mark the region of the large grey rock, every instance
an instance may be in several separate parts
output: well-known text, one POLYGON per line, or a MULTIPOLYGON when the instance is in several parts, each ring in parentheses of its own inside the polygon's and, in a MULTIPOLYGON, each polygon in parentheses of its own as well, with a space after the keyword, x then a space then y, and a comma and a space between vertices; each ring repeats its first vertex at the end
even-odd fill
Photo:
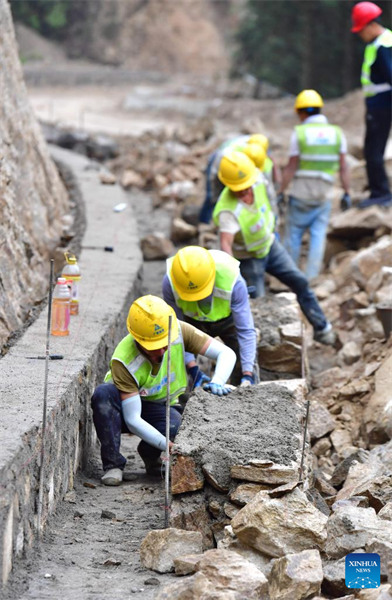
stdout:
POLYGON ((184 581, 167 586, 156 598, 161 600, 213 598, 218 600, 241 600, 245 598, 251 600, 268 600, 268 582, 266 577, 252 564, 237 553, 226 550, 214 549, 206 552, 200 557, 200 561, 195 564, 197 573, 184 581), (203 585, 203 596, 200 589, 196 592, 196 585, 199 589, 203 585), (200 573, 205 579, 200 579, 200 573))
POLYGON ((329 517, 327 525, 327 540, 324 548, 327 555, 331 558, 340 558, 358 548, 363 548, 375 538, 389 542, 392 538, 392 523, 378 518, 373 508, 362 508, 350 505, 345 505, 337 508, 333 514, 329 517))
POLYGON ((375 206, 371 206, 364 210, 353 208, 347 211, 338 213, 331 218, 329 236, 347 239, 357 239, 370 234, 380 227, 385 227, 392 231, 392 216, 389 210, 387 214, 382 208, 375 206))
POLYGON ((254 548, 271 557, 280 557, 292 553, 311 548, 321 548, 326 540, 326 529, 327 517, 314 507, 303 492, 297 488, 281 498, 271 498, 267 492, 261 492, 236 515, 232 522, 233 531, 242 542, 254 548))
POLYGON ((363 413, 363 421, 366 434, 370 443, 374 444, 378 443, 382 443, 392 438, 392 387, 391 382, 392 360, 392 353, 389 353, 378 370, 375 375, 375 389, 363 413))
POLYGON ((392 575, 392 537, 390 541, 374 539, 367 544, 365 548, 368 553, 375 553, 380 556, 381 576, 385 576, 392 575))
POLYGON ((336 428, 336 420, 331 416, 327 408, 317 401, 313 401, 310 403, 309 418, 309 423, 308 423, 311 440, 321 438, 336 428))
MULTIPOLYGON (((0 115, 0 230, 1 250, 0 273, 0 349, 11 334, 21 328, 30 315, 31 308, 48 295, 50 259, 54 257, 64 229, 62 218, 70 213, 70 206, 65 188, 51 159, 40 129, 31 110, 20 64, 9 4, 6 0, 0 0, 0 88, 1 92, 0 115)), ((63 265, 56 263, 56 271, 63 265)))
POLYGON ((352 260, 352 277, 361 288, 367 290, 367 285, 372 276, 380 271, 383 266, 392 267, 392 241, 391 236, 385 236, 381 238, 374 244, 360 251, 352 260))
MULTIPOLYGON (((252 309, 255 325, 260 331, 260 339, 257 346, 258 362, 261 369, 278 374, 278 378, 283 378, 283 374, 289 374, 293 376, 301 377, 302 371, 301 351, 302 347, 302 334, 301 319, 297 302, 294 293, 281 293, 256 299, 252 303, 252 309)), ((270 374, 267 379, 272 379, 270 374)))
POLYGON ((294 554, 289 554, 275 561, 271 571, 270 578, 269 594, 271 600, 302 600, 311 597, 315 594, 319 593, 323 576, 322 564, 319 551, 310 549, 294 554))
POLYGON ((344 485, 337 495, 336 500, 345 500, 355 496, 367 496, 370 506, 372 506, 377 512, 392 499, 392 440, 386 444, 376 447, 361 459, 360 462, 355 460, 350 465, 344 485))
POLYGON ((141 562, 145 568, 151 569, 161 573, 169 572, 174 570, 174 564, 173 560, 177 557, 189 554, 202 552, 202 535, 200 532, 186 531, 174 528, 168 528, 161 530, 154 530, 149 532, 142 542, 140 550, 140 556, 141 562))

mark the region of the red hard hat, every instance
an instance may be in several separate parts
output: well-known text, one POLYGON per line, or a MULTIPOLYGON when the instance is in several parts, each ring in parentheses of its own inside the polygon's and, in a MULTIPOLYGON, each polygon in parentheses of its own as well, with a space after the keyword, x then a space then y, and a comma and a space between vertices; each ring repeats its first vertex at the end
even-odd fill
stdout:
POLYGON ((378 17, 382 14, 382 9, 374 3, 365 1, 364 2, 360 2, 353 7, 351 15, 352 19, 352 25, 351 32, 357 33, 363 29, 366 25, 378 17))

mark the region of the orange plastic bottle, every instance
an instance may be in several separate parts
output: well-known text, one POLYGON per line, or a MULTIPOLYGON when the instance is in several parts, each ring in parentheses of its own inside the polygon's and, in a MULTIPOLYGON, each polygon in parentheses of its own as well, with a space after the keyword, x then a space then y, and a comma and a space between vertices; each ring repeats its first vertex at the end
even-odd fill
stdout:
POLYGON ((69 282, 71 286, 71 307, 70 311, 71 315, 78 315, 79 311, 79 283, 81 278, 80 269, 77 262, 76 256, 65 251, 64 255, 66 260, 66 264, 62 271, 61 277, 65 278, 69 282))
POLYGON ((71 293, 65 278, 58 277, 53 294, 52 304, 51 327, 51 334, 55 336, 65 336, 69 335, 70 310, 71 298, 71 293))

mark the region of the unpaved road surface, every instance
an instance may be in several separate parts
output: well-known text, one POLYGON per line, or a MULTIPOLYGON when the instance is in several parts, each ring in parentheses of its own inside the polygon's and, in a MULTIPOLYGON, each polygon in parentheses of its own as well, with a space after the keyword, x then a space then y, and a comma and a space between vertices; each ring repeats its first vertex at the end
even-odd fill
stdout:
POLYGON ((139 549, 142 540, 150 530, 164 528, 164 478, 148 477, 136 450, 139 440, 134 436, 122 435, 122 451, 128 460, 123 484, 118 487, 106 487, 99 482, 102 472, 98 448, 93 452, 84 471, 77 475, 73 492, 69 492, 52 519, 40 546, 29 560, 20 560, 16 564, 7 589, 1 597, 5 600, 125 600, 129 598, 148 600, 155 598, 157 587, 173 580, 174 575, 161 575, 143 568, 139 559, 139 549))

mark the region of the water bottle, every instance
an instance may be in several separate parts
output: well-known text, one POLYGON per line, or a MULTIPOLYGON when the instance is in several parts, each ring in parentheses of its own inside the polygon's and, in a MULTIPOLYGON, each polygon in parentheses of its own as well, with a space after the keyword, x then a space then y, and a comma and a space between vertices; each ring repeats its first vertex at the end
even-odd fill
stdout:
POLYGON ((61 276, 67 280, 71 286, 71 304, 70 315, 78 315, 79 311, 79 282, 81 278, 80 269, 77 262, 76 256, 65 251, 64 255, 66 260, 66 264, 63 268, 61 276))
POLYGON ((67 284, 67 279, 59 277, 56 283, 53 294, 52 304, 51 327, 51 334, 55 336, 65 336, 69 335, 70 310, 71 300, 71 291, 67 284))

